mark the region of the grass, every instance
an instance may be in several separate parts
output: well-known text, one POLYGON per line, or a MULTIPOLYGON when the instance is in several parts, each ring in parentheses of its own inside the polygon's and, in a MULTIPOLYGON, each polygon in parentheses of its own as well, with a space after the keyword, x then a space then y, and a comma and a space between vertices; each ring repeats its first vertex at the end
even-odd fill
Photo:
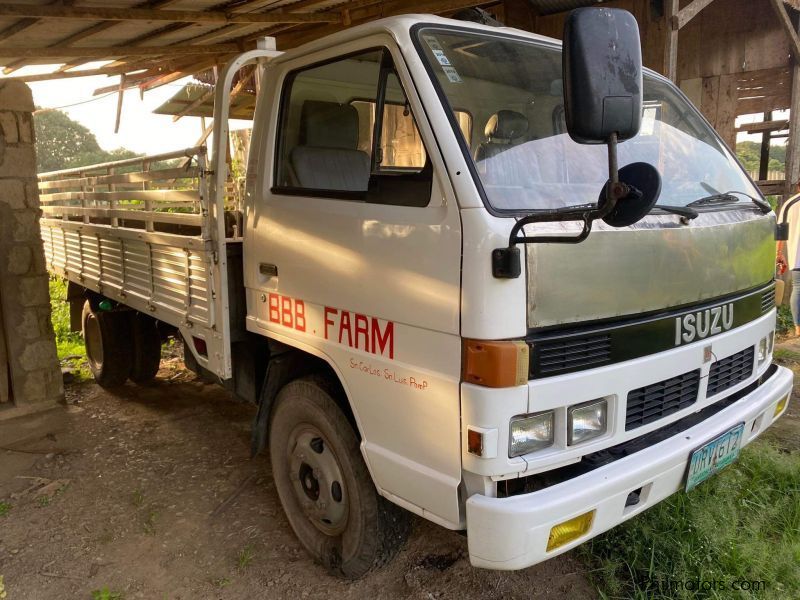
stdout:
POLYGON ((145 519, 143 523, 143 528, 144 532, 148 535, 156 535, 156 523, 158 515, 157 511, 150 511, 145 519))
POLYGON ((70 311, 69 304, 66 300, 67 285, 65 280, 51 276, 49 283, 49 287, 52 311, 51 317, 56 339, 58 357, 63 365, 73 367, 77 379, 89 379, 90 375, 86 361, 83 339, 80 333, 70 331, 70 311))
POLYGON ((143 506, 145 498, 144 494, 142 490, 137 489, 133 493, 132 498, 132 502, 135 507, 139 508, 143 506))
POLYGON ((106 587, 101 589, 95 590, 92 591, 92 600, 124 600, 124 595, 120 592, 115 592, 106 587))
POLYGON ((578 553, 592 568, 592 575, 603 598, 658 599, 662 598, 777 599, 800 597, 800 505, 796 497, 800 489, 800 455, 783 453, 768 443, 760 440, 742 451, 738 461, 724 471, 688 494, 680 492, 635 518, 582 546, 578 553), (761 590, 733 590, 733 584, 744 581, 760 583, 761 590))
POLYGON ((4 501, 0 501, 0 517, 4 517, 8 514, 12 507, 12 505, 4 501))
POLYGON ((248 545, 243 548, 239 553, 237 557, 237 566, 240 571, 244 570, 251 564, 255 557, 255 552, 252 546, 248 545))

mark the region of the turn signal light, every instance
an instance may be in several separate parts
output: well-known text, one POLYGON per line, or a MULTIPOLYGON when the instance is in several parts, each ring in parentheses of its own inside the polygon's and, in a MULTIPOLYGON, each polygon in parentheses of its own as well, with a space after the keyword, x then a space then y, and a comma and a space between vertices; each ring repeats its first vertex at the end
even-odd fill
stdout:
POLYGON ((789 393, 787 395, 780 399, 775 408, 774 412, 773 417, 779 416, 785 409, 788 403, 789 397, 789 393))
POLYGON ((546 550, 549 552, 569 543, 588 533, 591 529, 596 511, 593 510, 556 525, 551 529, 546 550))
POLYGON ((528 380, 529 358, 529 346, 523 341, 493 341, 465 340, 463 348, 463 378, 466 382, 489 387, 512 387, 526 384, 528 380))

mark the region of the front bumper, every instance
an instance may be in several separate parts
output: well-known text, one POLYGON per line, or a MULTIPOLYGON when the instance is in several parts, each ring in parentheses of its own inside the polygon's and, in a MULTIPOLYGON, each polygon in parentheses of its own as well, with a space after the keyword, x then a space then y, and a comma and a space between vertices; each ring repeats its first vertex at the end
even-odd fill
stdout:
POLYGON ((568 550, 632 517, 683 488, 689 456, 693 450, 739 423, 745 422, 745 435, 742 446, 749 443, 774 422, 773 414, 778 401, 792 391, 793 373, 784 367, 778 367, 776 372, 753 392, 706 420, 670 438, 638 452, 580 476, 536 492, 504 498, 494 498, 478 494, 471 496, 466 503, 468 544, 471 563, 478 567, 505 570, 519 569, 544 561, 568 550), (596 513, 591 529, 586 535, 550 552, 546 551, 550 531, 553 526, 594 509, 596 513), (630 492, 642 488, 638 504, 626 507, 626 500, 630 492))

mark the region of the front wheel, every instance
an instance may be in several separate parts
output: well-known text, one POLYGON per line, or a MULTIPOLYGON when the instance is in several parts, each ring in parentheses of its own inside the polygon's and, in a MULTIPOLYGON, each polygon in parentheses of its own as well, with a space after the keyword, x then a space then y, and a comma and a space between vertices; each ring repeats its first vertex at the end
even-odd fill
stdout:
POLYGON ((274 480, 282 505, 295 534, 312 557, 340 577, 355 579, 386 563, 402 545, 408 533, 410 520, 407 513, 378 495, 359 450, 359 440, 350 423, 332 396, 331 389, 324 378, 312 376, 294 381, 286 385, 277 396, 270 423, 270 456, 274 480))

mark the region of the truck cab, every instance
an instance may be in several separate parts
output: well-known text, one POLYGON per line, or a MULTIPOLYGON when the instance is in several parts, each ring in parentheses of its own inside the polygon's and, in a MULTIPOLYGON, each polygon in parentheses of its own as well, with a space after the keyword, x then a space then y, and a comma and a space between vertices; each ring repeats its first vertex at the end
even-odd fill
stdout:
MULTIPOLYGON (((150 214, 148 231, 130 230, 127 211, 50 207, 43 229, 49 266, 88 294, 83 326, 96 352, 113 344, 112 317, 132 313, 172 325, 184 341, 188 364, 258 404, 253 451, 268 447, 276 488, 293 530, 311 555, 337 574, 355 578, 388 560, 408 531, 408 511, 467 536, 471 564, 490 569, 520 569, 556 556, 651 507, 680 489, 689 490, 729 463, 785 411, 792 386, 792 371, 772 364, 776 317, 774 284, 775 216, 737 160, 702 116, 670 81, 640 67, 638 28, 628 12, 582 8, 562 43, 520 30, 420 15, 388 18, 348 29, 286 52, 250 51, 226 69, 215 97, 215 150, 210 169, 199 168, 198 215, 167 215, 173 223, 196 225, 195 234, 151 226, 167 213, 150 214), (223 107, 236 67, 266 58, 261 74, 244 194, 231 231, 222 198, 227 114, 223 107), (126 256, 135 259, 136 286, 126 282, 126 256), (622 55, 592 70, 605 51, 622 55), (162 291, 162 272, 170 272, 173 288, 162 291), (90 261, 74 262, 97 244, 90 261)), ((43 178, 51 189, 66 185, 64 173, 43 178)), ((121 359, 111 379, 124 382, 128 367, 121 359)), ((117 175, 92 181, 117 185, 117 175)), ((109 352, 99 368, 115 365, 109 352)))

